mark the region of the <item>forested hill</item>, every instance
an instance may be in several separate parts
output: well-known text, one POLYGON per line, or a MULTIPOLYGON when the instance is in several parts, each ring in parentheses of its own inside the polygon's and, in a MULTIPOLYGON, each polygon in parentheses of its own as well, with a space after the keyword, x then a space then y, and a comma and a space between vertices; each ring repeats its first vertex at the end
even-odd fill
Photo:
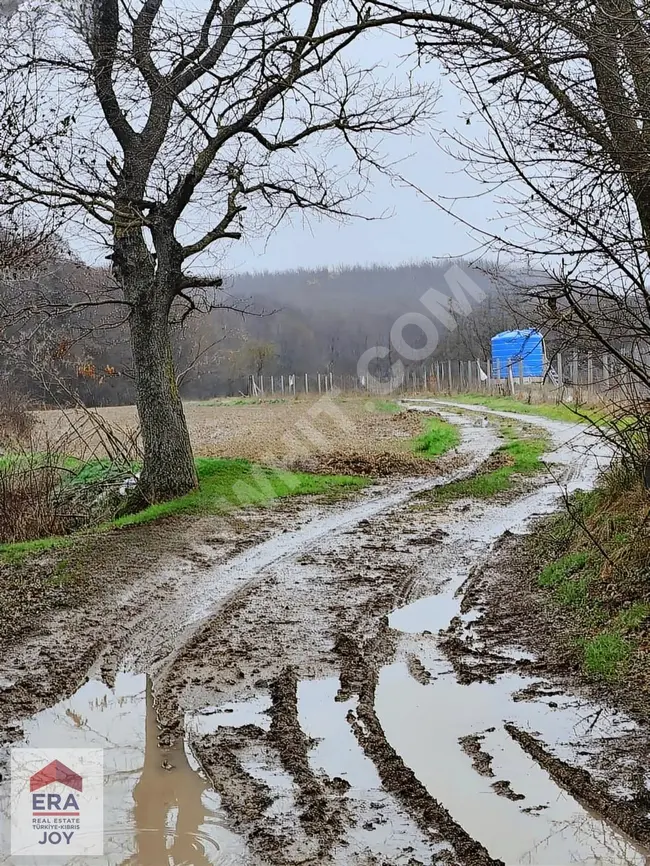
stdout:
POLYGON ((453 265, 459 265, 487 293, 494 292, 494 284, 483 271, 462 261, 451 260, 443 262, 425 262, 404 264, 394 267, 368 265, 347 268, 248 273, 238 274, 227 280, 236 296, 248 296, 315 314, 323 312, 351 314, 356 320, 370 312, 395 318, 407 312, 423 310, 418 300, 428 289, 435 288, 449 295, 449 290, 445 275, 453 265))
MULTIPOLYGON (((420 299, 431 287, 450 297, 449 270, 460 266, 487 295, 480 304, 471 299, 472 315, 461 318, 451 334, 440 328, 440 352, 446 357, 486 356, 491 334, 519 323, 501 299, 507 279, 491 280, 483 270, 459 261, 410 263, 391 268, 376 266, 225 275, 223 290, 215 300, 233 308, 191 315, 173 335, 180 389, 186 398, 201 398, 239 392, 246 387, 247 375, 296 374, 331 371, 336 374, 355 374, 360 356, 371 346, 389 346, 391 327, 401 315, 428 312, 420 299), (254 314, 245 316, 235 310, 245 308, 254 314)), ((29 287, 39 305, 45 296, 60 308, 79 300, 81 313, 44 319, 39 325, 37 342, 21 339, 22 330, 34 332, 31 322, 9 314, 24 308, 26 288, 2 284, 2 305, 8 322, 25 321, 17 328, 9 328, 20 347, 20 355, 8 350, 0 360, 0 374, 18 390, 40 401, 68 400, 72 391, 91 405, 130 403, 134 399, 129 336, 122 307, 85 306, 85 299, 112 291, 109 272, 88 267, 54 263, 45 277, 29 287)), ((420 346, 424 334, 411 326, 403 333, 410 345, 420 346)))

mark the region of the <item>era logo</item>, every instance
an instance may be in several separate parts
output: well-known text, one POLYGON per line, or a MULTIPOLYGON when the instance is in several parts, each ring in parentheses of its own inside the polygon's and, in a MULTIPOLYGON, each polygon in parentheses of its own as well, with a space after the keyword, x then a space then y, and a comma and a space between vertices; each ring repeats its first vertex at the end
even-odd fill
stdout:
POLYGON ((70 814, 69 810, 73 810, 77 815, 79 812, 79 806, 73 793, 68 794, 64 804, 65 805, 61 805, 62 795, 51 793, 45 794, 32 794, 32 805, 34 814, 41 812, 51 813, 56 812, 60 812, 70 814))
POLYGON ((15 856, 43 857, 46 864, 52 862, 54 854, 75 858, 74 862, 86 862, 86 857, 102 856, 104 839, 103 828, 103 752, 99 749, 50 749, 14 748, 11 753, 11 853, 15 856))

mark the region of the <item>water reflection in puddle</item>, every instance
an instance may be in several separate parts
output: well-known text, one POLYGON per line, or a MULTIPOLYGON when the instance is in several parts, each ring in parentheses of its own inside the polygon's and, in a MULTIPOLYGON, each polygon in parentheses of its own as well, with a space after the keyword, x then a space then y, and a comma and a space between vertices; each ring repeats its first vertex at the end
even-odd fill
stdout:
MULTIPOLYGON (((519 676, 501 676, 493 683, 459 684, 433 637, 461 613, 459 592, 472 568, 505 530, 519 531, 533 515, 552 512, 559 491, 555 484, 549 484, 511 505, 487 505, 462 519, 440 523, 446 534, 443 544, 433 549, 427 566, 432 575, 445 578, 444 592, 417 600, 391 613, 389 626, 401 633, 399 657, 415 656, 432 677, 426 686, 412 677, 405 661, 382 668, 376 693, 376 710, 387 739, 430 792, 473 837, 483 843, 492 856, 511 864, 646 864, 648 854, 570 797, 509 736, 503 727, 506 720, 537 734, 560 758, 576 760, 572 743, 579 739, 596 741, 600 735, 619 736, 635 727, 633 722, 566 696, 554 698, 554 709, 541 700, 516 702, 512 695, 534 682, 519 676), (459 737, 481 734, 481 749, 490 754, 492 776, 480 775, 459 743, 459 737), (515 802, 497 794, 491 785, 508 781, 511 791, 526 798, 515 802), (590 721, 599 710, 597 729, 588 730, 590 721), (431 633, 430 639, 413 636, 431 633)), ((607 463, 608 453, 595 451, 578 426, 535 420, 551 431, 554 443, 553 459, 565 465, 567 489, 591 486, 600 465, 607 463)), ((470 633, 479 613, 471 610, 461 617, 464 634, 470 633)), ((506 653, 512 660, 530 657, 525 652, 506 653)))
MULTIPOLYGON (((518 675, 502 677, 495 684, 482 683, 460 686, 452 676, 437 676, 433 684, 424 686, 409 676, 405 663, 387 666, 380 673, 375 705, 387 739, 432 794, 471 835, 485 844, 491 855, 511 864, 621 864, 645 864, 647 854, 603 821, 589 813, 551 780, 546 771, 528 757, 503 729, 504 719, 540 734, 543 741, 554 746, 585 736, 593 708, 557 697, 558 709, 552 709, 544 702, 513 702, 512 695, 532 682, 518 675), (480 747, 492 757, 493 777, 479 775, 457 741, 468 734, 485 734, 480 747), (513 791, 526 799, 514 802, 496 794, 491 784, 508 780, 513 791)), ((613 716, 599 721, 610 735, 622 735, 633 723, 616 726, 613 716)), ((446 666, 441 658, 428 661, 421 653, 420 658, 435 677, 446 666)), ((562 758, 562 748, 553 749, 562 758)))
MULTIPOLYGON (((96 680, 87 681, 72 697, 24 722, 24 742, 20 745, 48 748, 104 748, 105 780, 105 853, 100 861, 107 866, 237 866, 251 862, 241 839, 227 829, 218 796, 210 790, 200 774, 191 768, 182 746, 163 752, 158 745, 158 732, 149 684, 145 675, 118 674, 114 690, 96 680)), ((1 826, 0 831, 0 851, 9 851, 8 785, 4 782, 0 787, 1 826)), ((43 866, 43 858, 6 858, 1 863, 43 866)), ((60 866, 79 862, 79 858, 69 859, 56 857, 60 866)))

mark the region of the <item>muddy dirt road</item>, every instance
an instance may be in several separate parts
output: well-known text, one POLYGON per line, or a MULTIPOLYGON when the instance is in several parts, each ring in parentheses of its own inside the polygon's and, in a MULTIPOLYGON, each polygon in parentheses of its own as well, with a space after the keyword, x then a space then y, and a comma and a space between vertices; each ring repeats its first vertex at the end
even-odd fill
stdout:
MULTIPOLYGON (((639 803, 638 774, 631 774, 632 756, 647 748, 647 732, 632 719, 544 679, 542 662, 515 646, 488 646, 481 631, 486 600, 466 589, 477 566, 496 559, 502 534, 523 531, 531 517, 554 510, 560 490, 590 486, 606 457, 579 426, 524 416, 519 422, 544 426, 551 438, 550 474, 504 502, 453 501, 437 505, 430 489, 476 470, 500 444, 496 426, 501 412, 451 416, 464 435, 458 454, 445 476, 386 482, 366 490, 353 501, 326 506, 303 505, 250 518, 246 544, 204 539, 194 558, 138 580, 86 620, 56 622, 58 641, 101 630, 100 652, 88 653, 87 677, 80 686, 58 683, 59 696, 25 717, 27 674, 53 678, 53 661, 39 655, 39 633, 6 660, 0 692, 11 712, 13 742, 42 746, 89 746, 105 748, 105 864, 197 866, 328 864, 411 866, 418 864, 641 864, 650 862, 650 821, 639 803)), ((2 852, 8 851, 8 789, 2 786, 2 852)), ((440 409, 427 401, 410 404, 413 411, 440 409)))

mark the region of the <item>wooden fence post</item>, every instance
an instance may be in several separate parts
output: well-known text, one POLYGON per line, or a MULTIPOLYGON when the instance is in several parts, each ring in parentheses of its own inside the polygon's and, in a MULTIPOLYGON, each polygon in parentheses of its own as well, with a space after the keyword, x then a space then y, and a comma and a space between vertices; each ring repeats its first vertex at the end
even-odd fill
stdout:
POLYGON ((523 388, 524 382, 524 367, 523 360, 519 360, 518 364, 519 374, 519 383, 521 387, 522 388, 523 388))
POLYGON ((610 387, 609 359, 609 354, 605 354, 602 359, 602 383, 604 387, 605 391, 609 391, 610 387))
POLYGON ((593 353, 589 352, 587 358, 587 382, 588 392, 591 393, 593 389, 593 363, 592 354, 593 353))

